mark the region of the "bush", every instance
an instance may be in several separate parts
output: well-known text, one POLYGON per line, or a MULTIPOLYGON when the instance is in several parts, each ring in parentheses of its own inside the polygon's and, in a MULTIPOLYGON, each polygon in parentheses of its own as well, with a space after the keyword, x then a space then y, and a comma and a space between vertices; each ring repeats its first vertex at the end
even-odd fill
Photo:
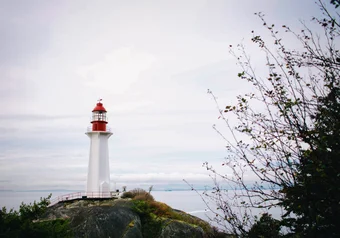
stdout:
POLYGON ((150 201, 154 201, 154 200, 153 196, 148 193, 144 193, 146 194, 140 194, 136 195, 133 199, 137 200, 150 201))
POLYGON ((122 196, 122 198, 131 198, 137 200, 150 201, 154 201, 154 197, 149 193, 143 189, 139 188, 135 188, 137 189, 134 189, 124 193, 122 196))
POLYGON ((158 218, 154 213, 154 209, 150 205, 150 201, 140 200, 135 200, 133 201, 134 205, 133 208, 135 212, 137 212, 141 220, 143 237, 158 237, 160 234, 163 223, 163 220, 158 218))
POLYGON ((271 215, 267 213, 264 213, 258 221, 253 225, 248 234, 248 238, 255 238, 260 237, 267 238, 265 237, 272 238, 281 237, 280 230, 280 222, 277 220, 271 217, 271 215))
POLYGON ((133 198, 133 194, 130 192, 124 192, 121 197, 122 198, 133 198))
POLYGON ((73 235, 70 229, 69 224, 69 220, 58 219, 50 221, 39 221, 40 216, 46 212, 47 207, 50 203, 51 194, 46 198, 41 198, 39 202, 34 201, 34 204, 26 204, 22 203, 20 206, 19 211, 15 211, 12 209, 8 211, 4 206, 0 211, 0 237, 8 238, 25 237, 72 237, 73 235))

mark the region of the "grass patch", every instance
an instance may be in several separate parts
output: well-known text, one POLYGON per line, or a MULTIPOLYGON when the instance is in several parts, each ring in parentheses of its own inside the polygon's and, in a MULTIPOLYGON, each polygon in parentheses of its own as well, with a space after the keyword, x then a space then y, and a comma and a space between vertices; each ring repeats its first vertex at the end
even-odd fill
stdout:
POLYGON ((169 206, 167 204, 155 201, 133 200, 134 205, 133 207, 134 211, 138 213, 141 219, 143 230, 143 235, 148 234, 150 237, 150 232, 152 232, 152 237, 157 237, 161 231, 163 226, 169 223, 169 219, 184 222, 194 227, 198 226, 202 228, 206 234, 212 234, 213 231, 210 224, 200 219, 181 211, 177 211, 173 209, 169 206))
POLYGON ((163 221, 156 216, 153 212, 153 210, 150 206, 149 202, 141 200, 134 200, 133 203, 133 209, 140 217, 142 225, 142 231, 143 237, 158 237, 161 231, 163 223, 163 221))

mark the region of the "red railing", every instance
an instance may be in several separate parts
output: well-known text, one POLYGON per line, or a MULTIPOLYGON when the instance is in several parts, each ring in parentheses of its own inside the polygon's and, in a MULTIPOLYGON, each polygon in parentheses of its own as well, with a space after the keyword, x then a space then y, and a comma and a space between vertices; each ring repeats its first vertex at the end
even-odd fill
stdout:
POLYGON ((65 201, 73 200, 77 199, 98 198, 110 198, 114 196, 116 194, 112 192, 74 192, 76 193, 72 193, 64 195, 59 196, 56 198, 52 199, 50 205, 48 206, 52 206, 60 202, 65 201))

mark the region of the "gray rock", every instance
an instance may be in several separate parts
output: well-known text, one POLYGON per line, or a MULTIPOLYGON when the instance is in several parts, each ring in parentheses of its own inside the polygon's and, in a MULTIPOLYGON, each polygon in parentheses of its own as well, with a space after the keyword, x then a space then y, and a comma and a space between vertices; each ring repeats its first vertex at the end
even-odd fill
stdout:
POLYGON ((164 227, 162 230, 159 238, 203 238, 204 236, 204 232, 202 228, 200 227, 195 226, 179 221, 174 220, 170 220, 164 227))
POLYGON ((60 203, 48 208, 47 212, 39 221, 61 219, 68 219, 70 222, 70 227, 75 237, 86 237, 97 238, 101 237, 120 238, 142 238, 144 233, 144 237, 167 238, 201 238, 206 237, 205 233, 201 227, 187 223, 192 220, 204 222, 198 218, 185 213, 181 211, 173 210, 175 212, 186 218, 187 222, 166 218, 155 218, 159 223, 154 229, 149 227, 143 230, 143 221, 139 215, 132 209, 133 203, 131 200, 121 199, 115 200, 79 200, 60 203))
POLYGON ((69 204, 58 204, 48 209, 48 210, 42 220, 48 220, 60 218, 65 219, 70 219, 70 225, 75 237, 88 237, 95 238, 99 237, 122 238, 142 238, 141 226, 141 222, 139 217, 136 213, 132 211, 129 204, 123 201, 115 202, 108 205, 104 205, 97 202, 93 203, 85 201, 76 201, 69 204))

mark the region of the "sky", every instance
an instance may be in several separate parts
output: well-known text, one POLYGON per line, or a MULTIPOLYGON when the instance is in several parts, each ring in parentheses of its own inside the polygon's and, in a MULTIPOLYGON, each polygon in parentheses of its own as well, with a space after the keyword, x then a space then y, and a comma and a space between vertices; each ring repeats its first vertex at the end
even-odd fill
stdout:
POLYGON ((64 190, 80 191, 85 189, 90 142, 85 133, 90 123, 91 112, 99 98, 103 99, 103 103, 108 112, 109 126, 114 133, 109 142, 110 166, 112 186, 119 188, 125 185, 130 189, 137 187, 147 188, 152 185, 157 189, 190 189, 183 179, 196 186, 202 187, 212 182, 202 165, 206 160, 217 166, 221 165, 226 155, 224 142, 211 126, 219 123, 217 107, 207 91, 211 90, 218 98, 220 105, 230 104, 238 94, 252 91, 251 85, 241 81, 236 75, 240 70, 235 60, 228 52, 229 46, 243 42, 256 62, 262 58, 250 40, 252 30, 265 35, 266 31, 254 12, 264 12, 268 21, 280 25, 286 24, 299 30, 301 19, 307 22, 320 12, 312 0, 245 0, 241 1, 225 0, 161 0, 125 1, 110 0, 104 1, 70 0, 2 0, 0 4, 0 124, 0 190, 64 190))

